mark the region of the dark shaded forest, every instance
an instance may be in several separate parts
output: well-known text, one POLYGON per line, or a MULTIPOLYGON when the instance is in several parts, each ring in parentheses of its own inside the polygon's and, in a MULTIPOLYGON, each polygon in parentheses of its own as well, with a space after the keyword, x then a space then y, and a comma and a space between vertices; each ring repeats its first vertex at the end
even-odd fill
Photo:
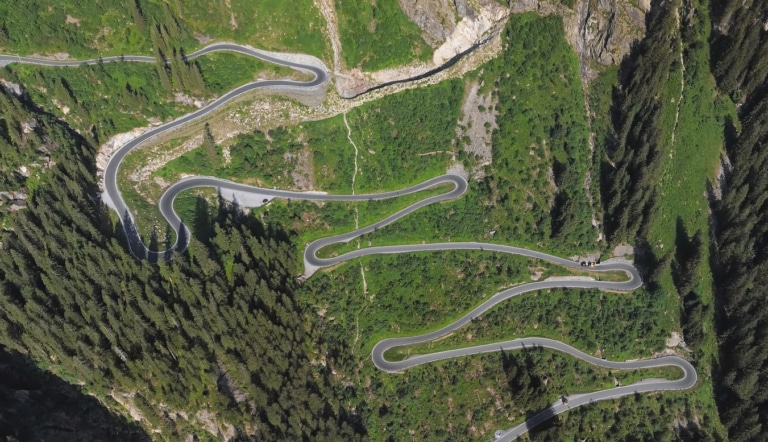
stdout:
POLYGON ((734 102, 747 106, 742 108, 742 116, 752 112, 751 108, 757 105, 764 97, 767 92, 766 76, 768 76, 768 32, 763 24, 768 18, 768 2, 759 0, 744 2, 733 0, 712 1, 713 27, 715 32, 711 43, 713 55, 713 73, 717 79, 719 88, 730 95, 734 102))
POLYGON ((613 97, 613 132, 606 141, 607 157, 602 166, 602 197, 605 213, 604 222, 606 233, 611 242, 634 241, 638 236, 642 236, 655 212, 658 188, 656 184, 667 147, 663 125, 663 92, 671 71, 677 68, 677 40, 675 12, 679 7, 679 1, 662 2, 650 10, 647 19, 647 35, 622 66, 622 77, 613 97))
POLYGON ((723 423, 728 429, 730 438, 735 441, 764 441, 768 432, 768 307, 765 289, 768 285, 768 129, 768 32, 762 24, 768 17, 768 1, 758 0, 753 2, 720 1, 712 3, 716 32, 713 36, 713 70, 720 88, 729 94, 740 105, 738 122, 733 121, 728 128, 727 153, 732 166, 726 175, 722 200, 715 204, 715 260, 713 264, 717 285, 717 302, 716 321, 720 343, 720 366, 718 370, 718 405, 723 423))
MULTIPOLYGON (((635 262, 643 274, 647 290, 655 295, 658 304, 670 289, 680 301, 680 322, 687 347, 692 351, 691 358, 699 369, 710 365, 709 357, 701 349, 711 317, 712 306, 703 302, 699 288, 706 244, 702 230, 689 232, 685 222, 678 215, 671 238, 675 241, 667 251, 650 242, 650 228, 661 219, 660 205, 663 183, 664 168, 672 162, 673 134, 678 129, 675 114, 678 97, 685 99, 679 88, 695 89, 695 85, 684 85, 678 81, 682 72, 681 60, 688 60, 687 70, 701 69, 694 53, 704 47, 708 14, 694 9, 706 8, 706 4, 674 2, 656 2, 646 17, 647 33, 620 66, 618 81, 613 87, 610 124, 604 135, 605 155, 601 164, 601 193, 604 211, 604 225, 609 244, 634 243, 635 262), (663 288, 662 279, 671 274, 672 282, 663 288), (680 11, 689 11, 679 21, 677 16, 680 11)), ((691 200, 697 196, 687 195, 691 200)), ((695 177, 703 182, 704 177, 695 177)))
MULTIPOLYGON (((768 1, 745 2, 725 0, 711 2, 712 30, 710 41, 711 69, 720 92, 729 96, 737 106, 738 120, 726 119, 724 139, 730 166, 725 166, 725 176, 721 183, 722 200, 712 196, 711 244, 704 243, 701 231, 689 233, 679 221, 675 251, 656 259, 651 252, 636 257, 645 268, 651 287, 663 268, 669 265, 682 304, 681 320, 686 340, 694 351, 701 342, 705 326, 701 319, 707 317, 710 306, 704 305, 696 292, 698 269, 702 266, 705 248, 710 247, 710 263, 716 286, 715 318, 720 360, 714 368, 716 399, 721 419, 733 441, 765 441, 768 430, 768 308, 765 302, 765 289, 768 285, 768 115, 768 29, 763 25, 768 17, 768 1)), ((603 195, 606 231, 611 242, 631 241, 644 250, 648 227, 654 220, 658 186, 655 180, 667 151, 663 128, 663 105, 659 100, 668 74, 675 66, 674 51, 670 47, 676 40, 674 16, 675 1, 655 5, 648 17, 648 35, 623 65, 613 101, 613 140, 608 140, 608 157, 603 165, 603 195)), ((683 26, 681 36, 685 40, 695 33, 695 28, 683 26)))
POLYGON ((90 440, 104 440, 142 442, 151 440, 145 431, 137 423, 128 423, 125 418, 108 409, 94 397, 84 395, 79 388, 66 382, 54 375, 38 368, 31 361, 17 353, 11 353, 0 347, 0 411, 0 439, 14 441, 51 440, 66 442, 76 442, 90 440))
POLYGON ((10 215, 13 227, 0 233, 0 344, 37 361, 47 361, 49 371, 83 384, 83 389, 100 397, 126 397, 143 418, 145 426, 180 439, 191 432, 191 423, 182 417, 185 410, 215 410, 220 432, 265 440, 357 440, 365 433, 355 416, 343 407, 333 395, 329 370, 312 360, 323 357, 310 352, 319 334, 304 321, 304 313, 294 298, 296 267, 292 247, 278 228, 264 225, 228 205, 210 206, 202 199, 198 205, 198 239, 183 257, 164 267, 135 261, 127 252, 120 226, 98 199, 92 145, 77 133, 16 97, 6 95, 22 119, 34 118, 41 122, 36 133, 56 144, 56 165, 30 196, 27 209, 10 215))

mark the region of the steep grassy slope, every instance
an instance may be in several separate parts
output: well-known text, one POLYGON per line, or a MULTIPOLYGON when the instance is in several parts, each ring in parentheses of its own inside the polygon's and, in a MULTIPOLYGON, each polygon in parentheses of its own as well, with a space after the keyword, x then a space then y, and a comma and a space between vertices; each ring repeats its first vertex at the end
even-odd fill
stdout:
POLYGON ((398 0, 335 0, 336 8, 338 15, 343 58, 348 68, 360 67, 367 72, 408 63, 413 60, 425 60, 431 57, 433 51, 422 39, 420 30, 417 25, 410 21, 400 7, 398 0))
POLYGON ((330 47, 323 33, 325 23, 312 0, 300 0, 289 2, 271 0, 254 2, 226 1, 213 2, 197 0, 180 2, 140 0, 100 0, 87 2, 87 8, 82 2, 64 1, 34 0, 0 5, 0 51, 22 54, 65 52, 75 57, 93 57, 110 54, 146 54, 151 50, 155 33, 167 32, 176 43, 184 47, 190 52, 208 39, 221 40, 232 40, 266 49, 308 53, 323 58, 329 58, 330 47))

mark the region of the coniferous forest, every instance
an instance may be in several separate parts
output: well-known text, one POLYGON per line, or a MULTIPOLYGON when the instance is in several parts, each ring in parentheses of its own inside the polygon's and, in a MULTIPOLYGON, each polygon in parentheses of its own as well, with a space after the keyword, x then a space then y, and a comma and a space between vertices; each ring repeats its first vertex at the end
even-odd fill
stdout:
MULTIPOLYGON (((700 265, 710 264, 716 287, 714 311, 719 357, 713 368, 716 399, 721 419, 732 441, 765 441, 768 427, 768 307, 765 288, 768 284, 768 102, 768 30, 763 24, 768 16, 768 1, 741 2, 725 0, 711 2, 710 68, 720 92, 729 96, 737 106, 737 119, 726 118, 724 135, 727 159, 721 183, 709 183, 710 188, 722 187, 722 199, 713 198, 710 222, 712 243, 703 245, 700 231, 694 235, 679 230, 676 256, 669 254, 661 259, 640 259, 652 281, 662 267, 671 263, 676 286, 682 299, 683 326, 690 345, 701 339, 702 319, 709 306, 702 305, 693 289, 696 282, 690 277, 700 265), (710 263, 702 263, 702 248, 710 247, 710 263)), ((647 238, 647 230, 655 216, 658 187, 654 178, 669 150, 660 138, 663 114, 659 98, 665 77, 676 62, 669 47, 675 44, 673 2, 663 2, 648 16, 648 35, 622 67, 619 86, 614 94, 612 139, 608 143, 602 190, 607 234, 615 240, 633 240, 642 248, 647 238)), ((697 32, 692 26, 688 34, 697 32)))
POLYGON ((664 133, 661 129, 661 103, 659 97, 676 60, 676 55, 672 48, 676 38, 674 32, 676 28, 673 12, 679 5, 674 1, 663 3, 649 13, 647 36, 622 67, 626 75, 621 88, 615 92, 613 99, 613 120, 614 138, 608 147, 603 183, 603 199, 605 206, 605 228, 612 241, 616 242, 642 236, 642 229, 647 226, 655 208, 658 189, 652 184, 663 162, 664 133))
MULTIPOLYGON (((137 261, 128 253, 120 222, 100 201, 95 160, 97 146, 131 119, 80 131, 36 103, 33 95, 0 87, 0 187, 25 191, 26 209, 3 214, 0 236, 0 435, 13 440, 149 440, 153 428, 169 439, 181 439, 203 426, 212 426, 228 440, 365 440, 369 436, 360 410, 351 405, 363 390, 340 382, 332 364, 350 364, 348 338, 328 333, 328 324, 302 299, 297 239, 289 226, 256 217, 229 203, 198 198, 194 207, 193 240, 186 252, 165 266, 137 261), (42 156, 51 162, 43 173, 30 177, 19 176, 19 166, 42 156), (112 411, 130 409, 130 419, 112 411), (186 409, 203 410, 192 416, 179 412, 186 409), (63 422, 79 427, 74 434, 63 422)), ((632 243, 649 293, 661 297, 664 274, 668 272, 680 303, 680 325, 697 367, 710 367, 719 416, 731 441, 763 441, 768 435, 768 152, 768 0, 711 0, 654 0, 646 18, 646 33, 621 64, 611 90, 600 158, 596 157, 604 226, 608 244, 632 243), (678 219, 674 246, 660 252, 650 244, 650 233, 659 217, 661 192, 658 179, 671 155, 668 137, 674 128, 667 87, 681 70, 678 48, 685 48, 689 72, 697 67, 715 80, 717 88, 706 93, 728 97, 736 113, 723 116, 724 170, 720 183, 706 183, 712 189, 707 228, 691 229, 678 219), (702 296, 699 278, 703 268, 711 271, 715 295, 711 303, 702 296), (712 320, 715 327, 716 358, 701 360, 712 320), (696 8, 706 9, 708 20, 678 13, 696 8), (689 62, 697 51, 706 51, 708 65, 689 62)), ((208 87, 198 64, 184 61, 184 47, 194 39, 166 6, 130 0, 127 4, 149 47, 169 63, 158 62, 149 74, 165 93, 188 91, 205 94, 208 87)), ((503 363, 508 385, 520 395, 545 405, 541 380, 514 359, 503 363)), ((73 106, 73 116, 87 109, 74 98, 65 80, 39 77, 58 99, 73 106)), ((561 189, 552 236, 577 217, 561 189)), ((154 102, 125 83, 120 99, 138 107, 154 102)), ((205 126, 203 147, 210 163, 219 154, 209 125, 205 126)), ((713 432, 684 428, 677 438, 717 440, 713 432)), ((0 42, 17 42, 24 37, 6 23, 0 26, 0 42)), ((161 246, 171 237, 156 233, 150 246, 161 246)), ((557 179, 557 185, 578 187, 577 178, 557 179)), ((323 279, 307 290, 332 290, 323 279)), ((611 434, 627 434, 617 417, 611 434)), ((542 437, 557 440, 556 428, 543 430, 542 437)))
POLYGON ((98 198, 92 145, 73 130, 16 98, 5 94, 21 119, 37 119, 36 135, 56 146, 58 164, 30 198, 27 209, 13 214, 12 227, 2 232, 0 260, 0 338, 3 346, 37 361, 47 361, 70 382, 87 384, 89 390, 107 398, 115 384, 136 391, 132 403, 153 428, 161 428, 169 434, 183 434, 183 420, 171 415, 158 416, 147 399, 165 404, 168 409, 183 408, 192 402, 210 404, 218 416, 253 437, 264 440, 357 440, 363 433, 354 416, 332 396, 326 367, 310 360, 310 346, 318 340, 317 331, 307 327, 294 296, 296 268, 292 248, 278 226, 265 226, 233 207, 210 207, 202 200, 198 208, 199 216, 214 219, 209 228, 198 229, 199 238, 186 256, 165 267, 136 261, 126 250, 121 229, 98 198))
POLYGON ((764 440, 768 431, 768 304, 765 297, 768 284, 768 162, 768 30, 756 20, 764 22, 768 14, 768 0, 748 3, 725 1, 716 5, 713 18, 717 29, 728 30, 713 35, 714 71, 719 87, 740 104, 739 121, 732 121, 727 130, 727 148, 732 167, 727 174, 723 199, 714 207, 715 260, 712 264, 717 286, 717 309, 715 317, 721 351, 717 395, 721 418, 733 440, 764 440))

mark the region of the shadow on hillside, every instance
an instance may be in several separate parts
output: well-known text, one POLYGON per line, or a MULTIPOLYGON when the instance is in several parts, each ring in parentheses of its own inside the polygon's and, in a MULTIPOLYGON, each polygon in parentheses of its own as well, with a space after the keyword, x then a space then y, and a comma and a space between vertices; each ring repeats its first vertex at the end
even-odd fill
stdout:
POLYGON ((0 347, 0 430, 0 440, 39 441, 44 440, 66 442, 99 440, 110 441, 150 441, 148 434, 135 423, 130 423, 123 417, 112 412, 95 398, 84 393, 78 386, 70 384, 58 377, 37 367, 21 354, 0 347))

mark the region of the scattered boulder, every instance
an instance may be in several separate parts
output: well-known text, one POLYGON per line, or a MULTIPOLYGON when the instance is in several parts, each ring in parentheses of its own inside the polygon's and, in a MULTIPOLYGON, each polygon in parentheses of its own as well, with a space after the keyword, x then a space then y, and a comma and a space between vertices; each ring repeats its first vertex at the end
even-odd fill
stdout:
POLYGON ((32 118, 22 123, 22 129, 23 133, 27 134, 33 132, 36 127, 38 126, 37 121, 33 118, 32 118))
POLYGON ((68 14, 67 14, 65 19, 65 23, 68 24, 73 24, 77 26, 78 27, 80 27, 81 20, 68 14))
POLYGON ((1 85, 6 89, 13 94, 17 96, 21 96, 23 92, 23 89, 21 85, 16 83, 11 82, 0 78, 0 85, 1 85))

